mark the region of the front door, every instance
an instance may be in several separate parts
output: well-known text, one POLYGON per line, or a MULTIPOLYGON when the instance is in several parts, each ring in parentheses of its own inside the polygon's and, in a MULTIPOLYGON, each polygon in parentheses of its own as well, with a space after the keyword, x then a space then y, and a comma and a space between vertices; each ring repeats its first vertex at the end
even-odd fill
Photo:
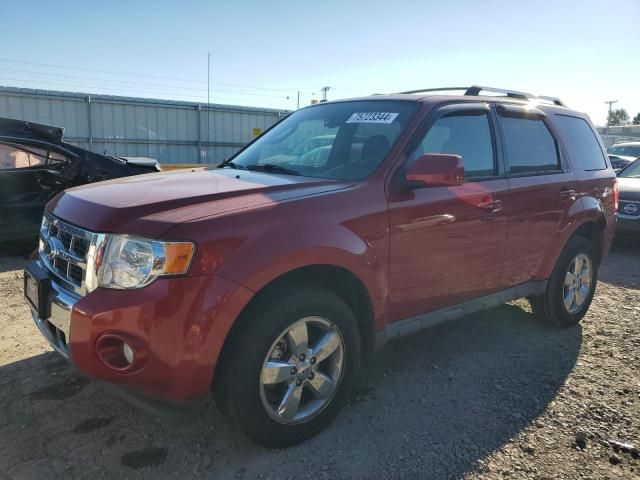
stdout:
POLYGON ((496 127, 488 106, 481 104, 442 107, 436 117, 429 120, 430 125, 407 160, 407 166, 419 156, 429 153, 444 153, 462 155, 465 169, 465 184, 453 187, 430 187, 411 189, 398 188, 389 192, 390 222, 390 286, 391 322, 456 304, 492 293, 502 288, 501 279, 507 234, 507 205, 505 200, 509 187, 499 167, 494 131, 496 127))

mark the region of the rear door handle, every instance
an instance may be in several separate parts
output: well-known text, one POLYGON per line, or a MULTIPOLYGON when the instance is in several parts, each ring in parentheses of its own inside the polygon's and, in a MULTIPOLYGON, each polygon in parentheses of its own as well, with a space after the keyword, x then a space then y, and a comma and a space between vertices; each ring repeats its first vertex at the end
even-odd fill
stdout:
POLYGON ((477 204, 478 208, 482 209, 488 213, 492 213, 499 212, 503 207, 503 202, 500 200, 487 200, 477 204))
POLYGON ((576 191, 573 189, 566 189, 566 188, 561 190, 559 194, 562 199, 572 199, 576 197, 576 191))

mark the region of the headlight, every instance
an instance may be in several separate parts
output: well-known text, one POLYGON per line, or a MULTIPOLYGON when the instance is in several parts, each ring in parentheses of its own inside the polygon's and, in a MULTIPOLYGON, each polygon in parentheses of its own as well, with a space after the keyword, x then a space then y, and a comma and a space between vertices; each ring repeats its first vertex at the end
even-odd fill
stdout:
POLYGON ((105 288, 120 289, 131 289, 140 288, 147 285, 160 276, 183 274, 187 272, 194 253, 194 244, 187 242, 165 242, 145 239, 123 235, 108 235, 97 269, 98 286, 105 288))

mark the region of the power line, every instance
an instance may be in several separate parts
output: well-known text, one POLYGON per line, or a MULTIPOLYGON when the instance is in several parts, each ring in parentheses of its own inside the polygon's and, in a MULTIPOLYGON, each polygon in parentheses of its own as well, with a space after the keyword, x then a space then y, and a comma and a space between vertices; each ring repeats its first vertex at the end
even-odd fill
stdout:
MULTIPOLYGON (((150 75, 135 73, 94 69, 83 67, 75 67, 66 65, 43 63, 18 60, 4 58, 0 58, 0 62, 30 65, 43 67, 82 71, 112 75, 117 75, 131 77, 148 78, 199 84, 203 85, 207 82, 203 80, 198 80, 154 75, 150 75)), ((311 93, 320 89, 316 87, 309 87, 300 89, 296 87, 291 89, 267 87, 263 87, 252 85, 216 82, 217 85, 255 90, 290 92, 299 90, 303 93, 311 93)), ((338 87, 332 87, 332 89, 341 91, 369 95, 362 90, 349 89, 338 87)), ((54 76, 60 74, 50 74, 54 76)))
MULTIPOLYGON (((90 83, 56 82, 56 81, 33 79, 27 78, 3 77, 12 81, 20 81, 44 84, 62 85, 69 86, 77 86, 82 88, 86 88, 127 90, 123 85, 113 87, 109 85, 97 85, 90 83)), ((191 97, 202 97, 197 95, 191 95, 181 93, 186 90, 191 91, 202 91, 202 89, 192 88, 181 88, 178 86, 155 84, 148 84, 124 81, 125 85, 142 85, 142 87, 136 86, 128 90, 138 90, 161 93, 169 89, 177 88, 180 93, 176 93, 171 95, 181 95, 191 97)), ((213 90, 212 88, 211 92, 236 95, 256 97, 276 98, 284 100, 287 96, 272 95, 247 92, 223 90, 213 90)), ((67 76, 65 75, 62 77, 82 80, 82 77, 67 76)), ((108 80, 102 80, 96 79, 96 81, 105 82, 111 82, 108 80)))
MULTIPOLYGON (((131 77, 148 78, 200 84, 205 84, 206 82, 202 80, 185 79, 181 78, 152 75, 139 74, 135 73, 93 69, 81 67, 74 67, 66 65, 53 64, 33 62, 0 58, 0 62, 13 63, 53 68, 59 68, 67 70, 74 70, 83 71, 113 75, 118 75, 131 77)), ((295 91, 295 89, 288 89, 265 87, 261 87, 248 85, 234 84, 218 83, 218 85, 251 89, 271 91, 277 91, 288 92, 295 91)))
MULTIPOLYGON (((142 95, 137 95, 133 94, 132 89, 128 89, 123 87, 98 87, 66 82, 58 82, 42 81, 20 78, 0 77, 0 82, 23 82, 44 85, 59 85, 68 87, 71 86, 83 89, 124 92, 119 95, 134 97, 142 95)), ((181 93, 162 91, 149 90, 136 88, 133 92, 143 92, 157 96, 167 96, 179 98, 188 98, 197 99, 203 102, 204 92, 203 95, 192 95, 181 93)), ((228 102, 230 101, 242 103, 248 103, 246 98, 242 99, 237 98, 215 97, 211 98, 218 102, 224 101, 228 102)), ((81 93, 92 94, 99 94, 95 91, 91 92, 87 91, 81 93)), ((34 88, 47 88, 42 86, 34 88)), ((14 87, 16 85, 4 85, 14 87)))
MULTIPOLYGON (((0 67, 0 71, 32 75, 36 75, 57 77, 84 80, 90 80, 99 82, 118 83, 129 85, 140 85, 147 87, 176 88, 176 89, 192 91, 202 91, 202 88, 176 85, 143 82, 137 81, 123 80, 109 79, 93 77, 88 77, 77 75, 70 75, 55 73, 42 72, 27 70, 11 69, 0 67)), ((211 90, 223 93, 229 93, 242 95, 257 96, 276 98, 284 98, 283 96, 270 94, 249 92, 223 90, 211 90)), ((295 90, 287 91, 288 94, 295 90)))

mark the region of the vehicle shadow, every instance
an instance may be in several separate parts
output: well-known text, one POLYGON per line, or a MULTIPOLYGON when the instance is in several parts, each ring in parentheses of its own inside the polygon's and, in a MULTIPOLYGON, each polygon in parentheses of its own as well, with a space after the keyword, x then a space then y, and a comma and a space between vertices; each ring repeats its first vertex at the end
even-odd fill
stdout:
POLYGON ((0 256, 0 273, 4 273, 6 272, 20 270, 26 265, 27 261, 24 257, 14 256, 0 256))
POLYGON ((628 266, 631 261, 640 265, 640 239, 620 237, 616 237, 609 254, 599 271, 599 280, 603 282, 626 288, 640 288, 640 269, 629 269, 628 266))
POLYGON ((478 461, 514 437, 541 415, 573 368, 582 343, 581 327, 560 330, 540 325, 519 305, 506 305, 452 322, 392 343, 364 361, 347 407, 329 428, 311 440, 285 450, 269 450, 252 444, 211 404, 195 418, 169 420, 141 412, 109 394, 96 383, 85 378, 51 352, 0 367, 0 470, 9 476, 34 478, 114 476, 132 478, 204 477, 209 478, 304 478, 314 471, 321 478, 457 478, 478 467, 478 461))

